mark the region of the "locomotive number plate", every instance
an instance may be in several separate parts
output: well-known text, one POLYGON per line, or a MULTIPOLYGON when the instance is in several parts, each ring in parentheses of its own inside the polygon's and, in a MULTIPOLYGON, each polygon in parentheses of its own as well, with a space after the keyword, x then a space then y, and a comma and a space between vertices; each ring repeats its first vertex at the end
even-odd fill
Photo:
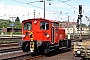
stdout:
POLYGON ((30 44, 30 50, 34 50, 34 42, 31 41, 30 44))

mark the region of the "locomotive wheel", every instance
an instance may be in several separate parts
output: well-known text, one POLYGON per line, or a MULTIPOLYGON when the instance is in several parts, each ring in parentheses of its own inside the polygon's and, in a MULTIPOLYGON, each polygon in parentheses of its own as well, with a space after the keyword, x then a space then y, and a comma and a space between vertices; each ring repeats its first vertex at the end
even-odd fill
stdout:
POLYGON ((67 43, 68 46, 66 47, 70 48, 71 46, 71 40, 68 40, 68 45, 67 43))
POLYGON ((70 48, 71 46, 71 40, 64 40, 64 47, 70 48))
POLYGON ((38 50, 36 42, 35 41, 34 48, 34 52, 37 53, 38 53, 38 50))
POLYGON ((50 42, 46 42, 44 47, 44 51, 42 51, 46 54, 50 52, 50 42))
POLYGON ((30 46, 29 42, 23 42, 22 47, 23 52, 28 52, 30 48, 30 46))
POLYGON ((61 39, 59 42, 59 46, 61 47, 64 46, 64 43, 61 39))

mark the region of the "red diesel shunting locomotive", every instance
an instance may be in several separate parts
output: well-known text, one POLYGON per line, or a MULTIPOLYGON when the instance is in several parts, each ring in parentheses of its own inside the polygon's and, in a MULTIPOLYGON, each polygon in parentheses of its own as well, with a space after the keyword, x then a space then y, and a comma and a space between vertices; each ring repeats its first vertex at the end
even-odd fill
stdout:
POLYGON ((59 22, 51 20, 43 19, 39 18, 35 18, 33 19, 29 19, 22 21, 22 35, 23 33, 22 42, 23 40, 22 49, 25 53, 26 52, 30 51, 31 52, 35 52, 36 53, 37 52, 48 53, 53 50, 58 48, 61 49, 66 48, 70 48, 71 46, 71 40, 65 39, 66 38, 65 35, 65 29, 64 29, 59 26, 59 22))

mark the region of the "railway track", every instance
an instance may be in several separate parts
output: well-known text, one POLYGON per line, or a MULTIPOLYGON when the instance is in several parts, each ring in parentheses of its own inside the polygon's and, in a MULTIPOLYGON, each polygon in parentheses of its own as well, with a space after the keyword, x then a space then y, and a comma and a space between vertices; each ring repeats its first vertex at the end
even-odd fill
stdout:
POLYGON ((9 47, 1 47, 0 49, 0 53, 10 52, 15 51, 21 50, 21 46, 13 46, 9 47))
POLYGON ((7 59, 14 60, 12 59, 17 60, 26 60, 27 59, 28 60, 30 57, 30 59, 34 59, 34 56, 36 58, 41 57, 43 57, 39 55, 35 56, 33 55, 32 57, 30 52, 24 52, 21 50, 21 46, 17 46, 17 42, 16 44, 14 43, 15 44, 12 43, 10 44, 1 44, 0 51, 0 60, 9 60, 7 59), (10 47, 10 45, 11 45, 11 46, 10 47))
MULTIPOLYGON (((7 59, 14 60, 12 59, 17 60, 22 60, 20 59, 24 60, 23 59, 25 60, 30 57, 32 58, 30 54, 30 52, 24 52, 21 50, 21 46, 18 46, 18 43, 10 43, 6 44, 0 44, 0 60, 9 60, 7 59)), ((34 59, 34 56, 33 57, 34 59)))
MULTIPOLYGON (((4 59, 10 57, 9 55, 13 54, 18 52, 22 52, 19 50, 21 50, 21 46, 10 46, 8 47, 1 47, 0 50, 0 59, 4 59)), ((12 55, 12 56, 13 56, 14 55, 12 55)))
MULTIPOLYGON (((8 48, 6 43, 6 48, 4 44, 3 43, 0 49, 0 60, 5 60, 9 59, 14 60, 12 59, 17 60, 24 60, 22 59, 27 60, 34 60, 38 58, 45 57, 43 55, 31 56, 31 53, 29 52, 23 52, 22 53, 21 46, 13 46, 11 45, 10 47, 10 44, 8 48)), ((80 40, 76 40, 74 41, 74 40, 71 42, 79 41, 80 40)))
POLYGON ((7 43, 9 44, 5 43, 4 44, 0 44, 0 47, 5 47, 14 46, 18 46, 18 43, 7 43))
POLYGON ((8 59, 13 60, 13 59, 16 60, 16 59, 20 60, 20 58, 24 58, 21 60, 25 60, 24 56, 25 57, 26 57, 30 55, 30 53, 24 52, 23 53, 20 49, 19 51, 15 51, 7 53, 8 54, 2 54, 4 55, 0 56, 0 60, 10 60, 8 59))

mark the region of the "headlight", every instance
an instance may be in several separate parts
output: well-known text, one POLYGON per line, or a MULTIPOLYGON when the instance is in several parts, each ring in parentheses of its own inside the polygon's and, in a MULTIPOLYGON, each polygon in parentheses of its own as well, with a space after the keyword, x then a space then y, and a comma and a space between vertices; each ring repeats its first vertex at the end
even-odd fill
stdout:
POLYGON ((35 20, 34 23, 35 24, 38 22, 35 20))
POLYGON ((22 35, 22 37, 25 37, 25 35, 22 35))
POLYGON ((79 50, 77 50, 77 54, 80 54, 82 52, 79 50))
POLYGON ((49 38, 49 35, 46 35, 47 38, 49 38))

